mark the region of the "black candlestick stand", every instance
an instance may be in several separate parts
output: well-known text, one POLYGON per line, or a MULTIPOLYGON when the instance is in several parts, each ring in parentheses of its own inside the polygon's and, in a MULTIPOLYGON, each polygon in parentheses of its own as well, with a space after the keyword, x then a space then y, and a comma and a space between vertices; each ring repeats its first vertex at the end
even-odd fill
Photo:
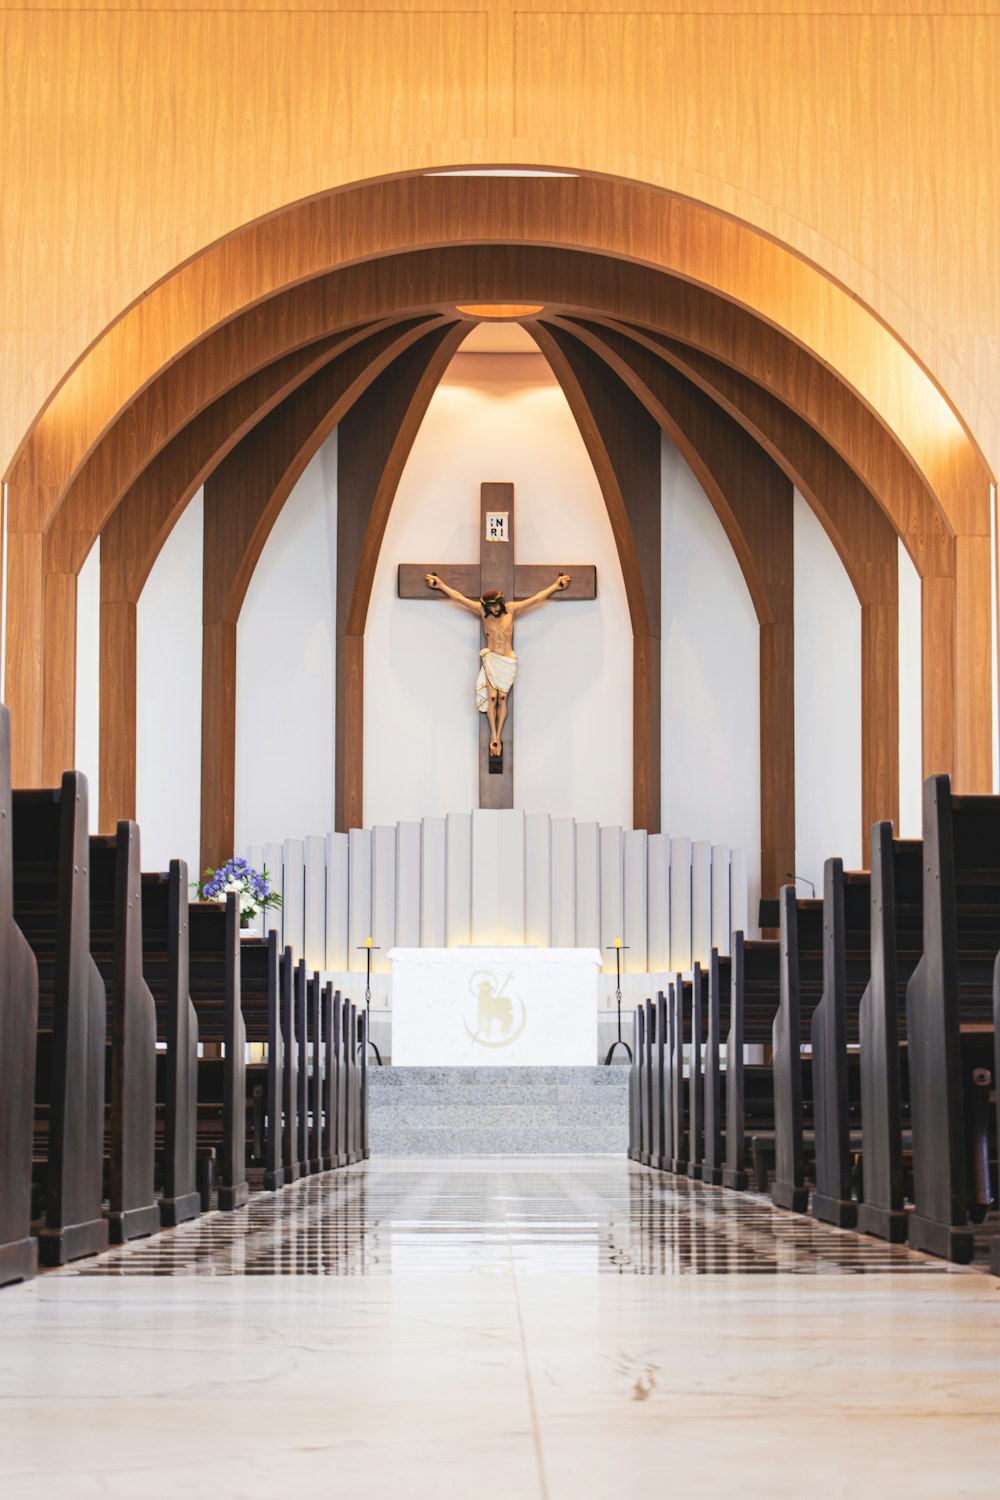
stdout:
POLYGON ((620 956, 623 951, 627 951, 627 945, 617 944, 608 945, 609 952, 612 947, 616 954, 616 988, 618 1036, 607 1052, 604 1065, 611 1066, 613 1055, 617 1047, 623 1047, 631 1064, 633 1060, 632 1050, 622 1036, 622 1021, 621 1010, 622 1000, 620 982, 621 977, 620 962, 620 956))
MULTIPOLYGON (((377 1065, 382 1067, 382 1059, 378 1048, 371 1036, 370 1007, 371 991, 370 987, 371 967, 371 956, 373 951, 380 951, 379 947, 370 943, 357 946, 359 951, 363 948, 366 953, 366 984, 365 995, 366 1017, 366 1045, 370 1047, 374 1053, 377 1065)), ((359 1052, 362 1044, 359 1044, 359 1052)))

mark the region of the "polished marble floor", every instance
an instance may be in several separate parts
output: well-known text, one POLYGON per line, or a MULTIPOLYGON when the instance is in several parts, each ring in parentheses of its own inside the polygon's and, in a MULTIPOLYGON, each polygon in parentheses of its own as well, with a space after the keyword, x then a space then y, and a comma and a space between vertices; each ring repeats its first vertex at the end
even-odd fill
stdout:
POLYGON ((374 1159, 368 1166, 306 1181, 232 1215, 220 1215, 0 1293, 0 1496, 16 1500, 52 1489, 64 1497, 238 1497, 349 1496, 452 1500, 646 1500, 666 1496, 993 1495, 1000 1475, 1000 1281, 773 1211, 765 1202, 674 1181, 616 1158, 374 1159))

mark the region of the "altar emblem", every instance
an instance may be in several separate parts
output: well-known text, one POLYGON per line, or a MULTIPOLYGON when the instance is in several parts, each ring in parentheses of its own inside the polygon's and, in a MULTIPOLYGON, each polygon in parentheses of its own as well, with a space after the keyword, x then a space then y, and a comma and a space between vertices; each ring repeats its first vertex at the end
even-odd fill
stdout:
POLYGON ((472 1001, 468 1006, 464 1022, 467 1031, 474 1043, 491 1048, 503 1048, 511 1045, 523 1034, 526 1024, 526 1008, 519 996, 510 992, 507 988, 513 974, 509 972, 500 984, 495 974, 487 971, 477 971, 468 982, 472 1001))

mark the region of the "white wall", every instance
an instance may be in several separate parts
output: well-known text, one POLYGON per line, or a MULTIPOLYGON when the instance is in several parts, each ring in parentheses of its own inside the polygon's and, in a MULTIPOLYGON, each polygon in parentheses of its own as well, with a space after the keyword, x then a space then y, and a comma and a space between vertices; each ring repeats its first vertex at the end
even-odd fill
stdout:
POLYGON ((172 858, 186 858, 192 880, 199 874, 202 642, 203 491, 199 491, 178 521, 156 561, 140 597, 137 612, 137 818, 140 826, 142 866, 145 870, 166 869, 172 858))
POLYGON ((861 606, 833 545, 805 500, 797 491, 794 497, 795 730, 796 819, 796 873, 813 881, 821 895, 825 859, 839 855, 848 869, 860 869, 862 841, 861 764, 861 606))
POLYGON ((308 465, 274 525, 249 586, 239 619, 237 642, 236 769, 236 849, 332 829, 334 812, 337 471, 337 432, 333 433, 308 465))
POLYGON ((598 599, 559 603, 518 620, 515 645, 522 662, 512 698, 515 710, 515 805, 530 810, 631 826, 631 764, 632 640, 624 585, 603 497, 575 422, 555 378, 540 355, 457 354, 433 397, 402 477, 376 570, 365 640, 365 822, 373 825, 478 806, 478 719, 473 696, 482 628, 473 616, 446 602, 396 599, 396 569, 401 561, 442 563, 479 561, 479 488, 482 481, 512 481, 516 488, 517 559, 530 564, 575 563, 597 563, 598 599))
POLYGON ((919 575, 903 544, 898 542, 899 637, 899 769, 900 803, 899 837, 919 839, 922 835, 922 680, 921 615, 922 587, 919 575))
POLYGON ((760 886, 759 631, 756 613, 738 562, 709 499, 675 447, 664 437, 662 445, 662 828, 670 834, 746 846, 749 856, 750 913, 755 915, 760 886))
POLYGON ((99 537, 87 557, 78 577, 77 592, 75 743, 74 765, 66 768, 79 770, 87 774, 89 785, 89 825, 92 833, 98 828, 99 767, 100 574, 100 541, 99 537))

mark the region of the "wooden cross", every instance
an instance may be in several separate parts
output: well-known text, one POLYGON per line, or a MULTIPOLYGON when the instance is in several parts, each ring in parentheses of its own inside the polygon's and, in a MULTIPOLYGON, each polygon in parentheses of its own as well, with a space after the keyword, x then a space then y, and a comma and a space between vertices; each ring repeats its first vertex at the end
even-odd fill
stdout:
MULTIPOLYGON (((510 483, 482 483, 481 488, 480 563, 454 565, 434 563, 400 564, 398 574, 398 594, 399 598, 449 602, 446 596, 428 586, 425 575, 437 572, 452 588, 474 600, 490 589, 500 589, 509 600, 529 597, 552 583, 561 572, 571 575, 570 587, 552 596, 554 600, 596 599, 596 567, 592 565, 516 565, 514 555, 514 486, 510 483)), ((516 683, 508 702, 501 770, 490 770, 489 733, 486 713, 479 714, 480 808, 513 808, 513 707, 516 696, 516 683)), ((471 695, 477 668, 471 663, 468 690, 471 695)))

